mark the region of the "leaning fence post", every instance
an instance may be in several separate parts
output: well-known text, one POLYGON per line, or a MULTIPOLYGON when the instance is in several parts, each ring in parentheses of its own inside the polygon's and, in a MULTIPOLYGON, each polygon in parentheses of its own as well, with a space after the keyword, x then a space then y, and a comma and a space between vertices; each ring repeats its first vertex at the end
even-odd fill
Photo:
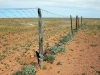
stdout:
POLYGON ((73 34, 72 23, 72 16, 70 15, 71 27, 71 31, 73 34))
POLYGON ((43 68, 43 42, 42 29, 42 17, 41 10, 42 9, 38 8, 38 17, 39 17, 38 21, 39 33, 39 56, 38 61, 39 59, 38 63, 39 61, 40 68, 43 68))

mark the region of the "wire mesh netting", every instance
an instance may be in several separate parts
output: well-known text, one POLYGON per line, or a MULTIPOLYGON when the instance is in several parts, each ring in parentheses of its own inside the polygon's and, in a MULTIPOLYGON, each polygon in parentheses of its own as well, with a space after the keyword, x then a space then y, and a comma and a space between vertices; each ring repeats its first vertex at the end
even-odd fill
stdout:
MULTIPOLYGON (((36 50, 37 52, 39 48, 38 43, 38 36, 39 38, 38 32, 39 34, 38 25, 38 15, 37 8, 27 8, 29 9, 21 8, 18 8, 14 9, 0 9, 0 75, 4 75, 8 74, 8 70, 10 75, 11 74, 17 70, 19 70, 23 65, 27 65, 34 62, 37 63, 35 52, 36 50)), ((71 32, 71 25, 70 18, 66 16, 60 15, 46 11, 46 10, 41 9, 42 14, 43 36, 43 47, 44 51, 47 47, 54 45, 54 44, 59 42, 60 39, 65 36, 70 32, 71 32)), ((72 21, 73 29, 77 28, 76 27, 76 19, 74 18, 72 18, 73 22, 72 21)), ((80 25, 80 21, 79 19, 79 23, 80 25)))
MULTIPOLYGON (((7 73, 7 71, 11 71, 13 69, 14 71, 18 69, 17 67, 19 66, 20 68, 20 66, 29 64, 34 56, 34 51, 37 50, 38 50, 38 18, 37 9, 33 9, 35 8, 31 9, 0 9, 0 70, 1 68, 0 73, 0 75, 6 75, 7 73)), ((34 58, 33 59, 34 61, 34 58)))
POLYGON ((41 10, 42 12, 42 16, 43 26, 43 30, 44 44, 44 50, 46 46, 47 47, 46 45, 50 45, 49 46, 56 44, 54 43, 58 43, 61 38, 66 35, 70 32, 70 21, 69 17, 64 16, 52 13, 45 10, 41 10))

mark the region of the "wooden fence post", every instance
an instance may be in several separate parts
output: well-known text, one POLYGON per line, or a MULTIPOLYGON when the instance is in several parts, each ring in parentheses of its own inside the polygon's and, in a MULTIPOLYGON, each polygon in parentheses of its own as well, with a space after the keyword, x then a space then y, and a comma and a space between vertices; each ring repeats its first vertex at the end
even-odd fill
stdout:
POLYGON ((77 21, 78 23, 77 19, 78 21, 78 16, 76 14, 76 31, 78 28, 78 24, 77 21))
POLYGON ((78 18, 78 29, 79 27, 79 16, 78 18))
POLYGON ((39 33, 39 56, 38 61, 39 59, 38 63, 39 61, 40 68, 43 68, 43 42, 42 29, 42 17, 41 10, 42 9, 38 8, 38 14, 39 20, 38 21, 39 33))
POLYGON ((82 25, 82 15, 81 17, 81 27, 82 25))
POLYGON ((73 33, 72 22, 72 16, 70 15, 71 27, 71 31, 73 35, 73 33))

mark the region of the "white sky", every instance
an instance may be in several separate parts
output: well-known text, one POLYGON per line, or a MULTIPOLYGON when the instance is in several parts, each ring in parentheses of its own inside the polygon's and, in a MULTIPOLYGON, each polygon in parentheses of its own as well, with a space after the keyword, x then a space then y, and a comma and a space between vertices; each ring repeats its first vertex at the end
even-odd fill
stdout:
POLYGON ((81 16, 86 17, 100 18, 100 0, 0 0, 0 8, 36 8, 38 7, 51 12, 58 14, 67 16, 71 15, 75 17, 77 15, 81 16))

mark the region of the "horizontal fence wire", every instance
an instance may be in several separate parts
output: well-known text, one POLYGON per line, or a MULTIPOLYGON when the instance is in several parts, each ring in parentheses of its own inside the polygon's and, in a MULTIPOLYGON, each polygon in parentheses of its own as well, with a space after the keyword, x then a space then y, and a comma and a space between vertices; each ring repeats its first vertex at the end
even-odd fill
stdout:
MULTIPOLYGON (((38 51, 39 47, 38 42, 39 44, 39 36, 38 19, 38 9, 36 8, 3 8, 1 9, 0 10, 0 75, 11 75, 22 68, 24 66, 26 66, 30 64, 34 64, 37 65, 38 63, 36 55, 36 51, 38 51)), ((48 49, 48 47, 49 47, 58 43, 64 36, 68 35, 71 31, 71 19, 69 14, 69 16, 59 15, 60 14, 50 12, 43 9, 41 9, 42 17, 42 22, 43 40, 43 49, 44 51, 48 49)), ((77 29, 77 27, 78 27, 82 26, 80 31, 82 36, 84 36, 80 39, 86 39, 82 43, 87 45, 85 48, 89 50, 86 52, 89 52, 90 46, 92 46, 94 48, 98 47, 99 44, 99 41, 96 45, 96 42, 99 38, 100 37, 98 32, 100 32, 100 21, 96 19, 85 19, 81 21, 81 17, 79 15, 77 18, 72 16, 72 27, 73 31, 76 31, 73 29, 77 29), (89 42, 88 38, 90 38, 95 40, 91 42, 89 42), (89 45, 90 45, 88 48, 87 46, 89 45), (86 26, 83 26, 81 25, 85 25, 86 26), (92 36, 94 37, 91 37, 92 36)), ((94 59, 96 58, 92 55, 97 55, 95 50, 95 53, 96 54, 91 54, 87 56, 92 56, 91 60, 93 57, 94 59)), ((97 65, 96 68, 98 68, 99 61, 96 61, 97 65)), ((74 42, 78 45, 80 40, 77 41, 79 42, 74 42)), ((88 63, 90 64, 95 61, 93 61, 93 60, 88 63)), ((79 64, 84 64, 84 62, 80 62, 79 64)), ((79 50, 83 52, 85 50, 79 50)), ((92 68, 93 68, 93 66, 89 66, 92 68)), ((96 73, 96 71, 98 70, 94 69, 96 73)), ((99 49, 99 48, 96 49, 96 50, 99 49)), ((80 46, 75 46, 78 47, 80 46)), ((80 35, 79 36, 80 38, 80 35)), ((81 58, 80 59, 81 61, 81 58)))
MULTIPOLYGON (((16 10, 12 9, 1 9, 0 12, 0 23, 1 29, 0 29, 1 31, 3 26, 5 28, 4 31, 6 29, 7 30, 7 27, 11 28, 9 27, 20 28, 18 29, 19 31, 21 26, 21 29, 24 25, 24 27, 31 26, 37 26, 38 24, 38 18, 37 9, 17 9, 19 10, 15 9, 16 10)), ((9 30, 7 31, 9 32, 11 31, 9 30)), ((21 30, 23 30, 22 28, 21 30)))
POLYGON ((11 74, 16 71, 20 69, 23 65, 25 65, 29 64, 33 61, 37 61, 33 59, 35 52, 33 51, 38 50, 38 16, 37 9, 33 8, 25 9, 20 8, 22 9, 0 9, 0 75, 7 75, 10 70, 11 72, 11 74), (19 66, 20 68, 16 68, 19 66))
MULTIPOLYGON (((38 9, 36 8, 10 8, 2 9, 4 8, 0 9, 0 75, 6 75, 8 71, 11 71, 10 75, 11 74, 17 70, 19 70, 22 66, 35 62, 37 63, 37 61, 35 57, 35 51, 38 51, 39 47, 38 42, 39 42, 38 35, 39 37, 38 30, 38 9), (16 67, 18 66, 19 68, 16 67)), ((60 39, 61 39, 65 36, 70 32, 71 32, 71 26, 70 15, 69 17, 57 14, 41 9, 42 17, 42 22, 43 28, 42 26, 43 34, 43 49, 45 50, 49 47, 58 43, 60 39)), ((72 16, 73 23, 72 21, 73 29, 77 28, 76 27, 76 18, 73 18, 72 16)), ((79 21, 80 23, 80 20, 79 21)))
POLYGON ((63 39, 61 38, 68 34, 71 30, 70 26, 71 28, 70 18, 65 16, 56 14, 51 12, 49 12, 45 10, 41 10, 42 12, 42 20, 43 24, 42 22, 43 26, 43 30, 44 44, 44 51, 46 49, 48 45, 50 46, 54 45, 54 44, 59 42, 60 39, 63 39))

